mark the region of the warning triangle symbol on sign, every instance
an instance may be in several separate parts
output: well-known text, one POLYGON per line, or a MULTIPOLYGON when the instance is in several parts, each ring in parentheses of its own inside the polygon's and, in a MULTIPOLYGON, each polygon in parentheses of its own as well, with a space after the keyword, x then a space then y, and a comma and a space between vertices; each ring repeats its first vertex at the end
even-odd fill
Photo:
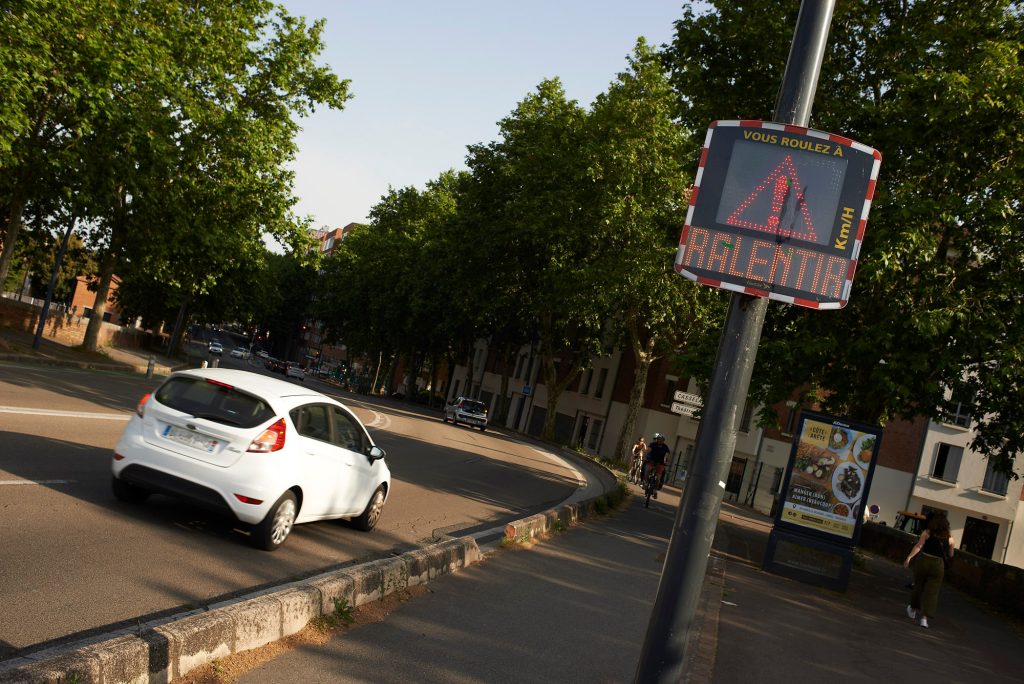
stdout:
POLYGON ((766 232, 785 238, 794 238, 816 242, 817 237, 805 199, 806 186, 801 185, 791 154, 786 156, 778 165, 733 211, 724 222, 729 225, 766 232))

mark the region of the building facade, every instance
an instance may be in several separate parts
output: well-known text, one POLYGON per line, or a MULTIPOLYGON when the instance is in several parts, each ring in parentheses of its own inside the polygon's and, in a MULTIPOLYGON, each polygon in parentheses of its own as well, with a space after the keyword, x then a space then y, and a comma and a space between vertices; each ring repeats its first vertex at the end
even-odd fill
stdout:
MULTIPOLYGON (((905 513, 946 512, 959 547, 978 556, 1024 568, 1024 478, 1010 479, 995 472, 984 458, 968 448, 973 436, 970 417, 957 415, 949 425, 919 417, 911 421, 893 421, 884 428, 873 478, 865 505, 865 515, 876 522, 894 526, 905 513)), ((626 417, 635 368, 632 355, 616 350, 596 362, 560 395, 555 422, 555 439, 607 460, 624 461, 627 455, 615 453, 626 417)), ((541 379, 539 355, 525 345, 506 369, 482 340, 474 348, 473 377, 469 378, 467 366, 456 366, 447 398, 463 395, 478 399, 493 408, 504 402, 508 409, 491 415, 491 423, 539 437, 549 408, 547 391, 541 379)), ((801 411, 818 409, 791 401, 773 407, 779 418, 780 429, 762 429, 756 425, 756 407, 748 401, 740 418, 735 450, 725 484, 725 498, 772 515, 781 489, 801 411)), ((699 404, 698 389, 692 379, 679 377, 662 361, 653 363, 633 433, 626 440, 627 449, 639 436, 662 432, 673 452, 669 478, 682 485, 692 461, 699 422, 686 407, 699 404), (684 407, 678 407, 677 392, 683 392, 684 407), (673 403, 684 414, 672 413, 673 403)), ((1024 464, 1016 464, 1017 475, 1024 474, 1024 464)))

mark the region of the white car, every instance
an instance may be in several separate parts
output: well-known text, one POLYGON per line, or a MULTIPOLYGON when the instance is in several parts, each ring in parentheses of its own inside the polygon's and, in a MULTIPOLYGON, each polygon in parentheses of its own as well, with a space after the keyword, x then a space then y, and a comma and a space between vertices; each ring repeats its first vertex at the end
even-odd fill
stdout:
POLYGON ((294 364, 288 364, 286 370, 286 377, 292 377, 297 378, 304 382, 305 378, 305 373, 301 366, 294 364))
POLYGON ((112 466, 114 496, 124 501, 140 503, 154 493, 170 495, 228 512, 251 528, 253 545, 271 551, 282 545, 296 523, 338 518, 349 519, 354 527, 368 531, 376 526, 389 493, 391 478, 383 450, 376 446, 362 423, 346 406, 328 396, 267 376, 235 369, 211 368, 174 372, 154 392, 143 397, 116 446, 112 466))
POLYGON ((234 358, 240 358, 245 359, 248 355, 248 351, 243 347, 236 347, 230 352, 230 356, 234 358))
POLYGON ((217 341, 214 341, 209 344, 208 350, 210 354, 223 355, 223 347, 221 343, 217 341))

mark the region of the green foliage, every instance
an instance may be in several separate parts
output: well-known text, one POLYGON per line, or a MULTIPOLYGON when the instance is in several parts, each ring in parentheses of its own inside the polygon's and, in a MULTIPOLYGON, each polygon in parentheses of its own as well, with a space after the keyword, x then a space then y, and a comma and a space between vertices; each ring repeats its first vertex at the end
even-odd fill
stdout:
MULTIPOLYGON (((849 305, 840 312, 817 312, 777 305, 770 307, 752 387, 758 398, 769 403, 788 398, 803 385, 819 389, 824 410, 872 422, 921 414, 939 418, 959 400, 971 401, 980 432, 973 447, 1008 468, 1015 453, 1024 449, 1024 415, 1020 411, 1022 338, 1010 332, 1024 322, 1019 292, 1024 284, 1024 243, 1020 242, 1020 198, 1024 192, 1024 164, 1016 150, 1024 136, 1024 18, 1015 2, 920 1, 837 4, 810 125, 846 135, 881 149, 884 159, 849 305)), ((680 118, 700 137, 710 119, 770 117, 798 7, 763 1, 736 3, 715 2, 697 12, 687 8, 666 54, 680 99, 680 118)), ((714 356, 710 342, 692 361, 714 356)))
POLYGON ((347 624, 352 624, 355 620, 352 609, 346 598, 333 597, 333 602, 334 606, 333 615, 336 619, 347 624))
MULTIPOLYGON (((12 255, 26 206, 49 212, 55 203, 75 212, 86 222, 83 237, 102 254, 96 311, 101 311, 105 288, 114 274, 172 308, 211 296, 227 312, 245 304, 233 296, 229 274, 260 272, 265 261, 264 235, 271 235, 302 255, 309 244, 307 221, 293 217, 292 173, 286 166, 294 157, 297 120, 319 105, 341 108, 348 96, 348 84, 314 61, 322 49, 322 24, 294 18, 265 0, 241 0, 232 3, 173 0, 34 0, 6 13, 0 31, 12 39, 6 50, 0 49, 0 85, 12 80, 12 92, 24 97, 0 109, 0 120, 12 121, 10 140, 0 135, 0 197, 5 229, 0 280, 12 255), (28 92, 18 88, 18 79, 35 84, 28 92)), ((151 316, 160 313, 126 295, 126 304, 151 316)), ((100 317, 93 317, 85 343, 93 345, 100 317)))

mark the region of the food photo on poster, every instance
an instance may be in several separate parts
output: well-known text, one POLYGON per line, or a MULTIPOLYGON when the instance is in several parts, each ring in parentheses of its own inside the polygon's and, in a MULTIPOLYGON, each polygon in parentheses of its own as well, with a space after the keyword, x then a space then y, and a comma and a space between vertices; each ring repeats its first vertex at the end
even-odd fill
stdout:
POLYGON ((847 539, 853 539, 870 479, 871 470, 880 436, 872 426, 855 426, 839 419, 813 414, 804 416, 793 451, 779 521, 802 528, 847 539))

